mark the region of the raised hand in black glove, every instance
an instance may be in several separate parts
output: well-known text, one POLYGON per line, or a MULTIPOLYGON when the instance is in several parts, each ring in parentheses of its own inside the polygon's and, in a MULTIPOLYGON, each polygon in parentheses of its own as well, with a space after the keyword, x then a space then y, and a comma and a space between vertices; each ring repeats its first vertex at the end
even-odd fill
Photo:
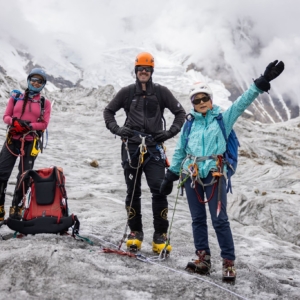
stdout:
POLYGON ((160 194, 165 195, 165 196, 170 194, 172 192, 173 186, 173 182, 178 180, 179 178, 180 177, 169 170, 166 171, 165 177, 161 184, 160 189, 160 194))
POLYGON ((270 63, 267 67, 263 75, 254 81, 255 85, 260 89, 266 92, 271 88, 270 81, 276 78, 283 72, 284 68, 284 64, 281 60, 278 64, 278 60, 274 60, 276 61, 270 63))
POLYGON ((24 134, 32 130, 32 128, 29 121, 21 120, 22 119, 13 118, 12 121, 12 125, 9 130, 9 134, 14 135, 24 134))
POLYGON ((133 136, 134 134, 133 130, 130 129, 130 128, 123 126, 124 127, 120 127, 115 123, 111 123, 109 124, 108 125, 108 129, 114 134, 118 135, 122 137, 127 137, 129 138, 133 136))
POLYGON ((269 82, 277 77, 283 72, 284 68, 284 64, 281 60, 278 64, 278 60, 275 60, 275 61, 269 64, 266 69, 263 76, 269 81, 269 82))

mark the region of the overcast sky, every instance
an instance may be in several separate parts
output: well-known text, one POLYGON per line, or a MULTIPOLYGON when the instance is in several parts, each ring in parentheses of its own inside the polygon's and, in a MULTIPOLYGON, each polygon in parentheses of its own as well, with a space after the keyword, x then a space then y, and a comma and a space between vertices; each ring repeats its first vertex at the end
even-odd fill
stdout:
POLYGON ((299 20, 300 2, 293 0, 278 1, 268 0, 212 0, 208 1, 198 0, 154 0, 150 1, 118 0, 105 1, 87 0, 65 0, 61 1, 53 0, 42 1, 38 0, 0 0, 0 38, 19 41, 27 47, 29 51, 38 57, 42 52, 55 53, 60 50, 57 46, 57 40, 62 40, 67 46, 63 46, 66 56, 71 56, 83 67, 99 62, 99 52, 122 47, 138 47, 182 53, 191 62, 195 63, 204 70, 215 70, 220 63, 220 57, 232 68, 237 79, 249 84, 249 80, 263 71, 267 63, 275 59, 283 60, 286 64, 285 79, 275 84, 283 90, 288 86, 287 91, 299 96, 300 90, 298 69, 300 65, 300 24, 299 20))

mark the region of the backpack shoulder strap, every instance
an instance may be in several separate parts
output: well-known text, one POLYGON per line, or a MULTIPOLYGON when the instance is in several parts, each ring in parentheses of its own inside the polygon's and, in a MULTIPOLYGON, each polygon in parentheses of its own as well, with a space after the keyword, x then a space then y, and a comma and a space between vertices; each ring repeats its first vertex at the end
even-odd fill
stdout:
POLYGON ((56 167, 55 166, 53 171, 54 171, 56 176, 57 184, 61 192, 63 198, 67 199, 67 193, 66 193, 64 177, 63 172, 56 167))
POLYGON ((40 98, 40 116, 38 120, 40 121, 44 119, 43 118, 45 110, 45 98, 46 97, 42 96, 40 98))
POLYGON ((165 106, 161 96, 161 88, 159 84, 156 83, 153 85, 154 89, 154 93, 156 96, 159 102, 160 109, 162 113, 163 116, 163 112, 165 108, 165 106))
POLYGON ((155 83, 153 84, 154 90, 154 94, 157 98, 159 103, 161 113, 161 117, 163 121, 164 125, 164 130, 166 130, 166 121, 164 117, 164 112, 165 106, 161 96, 161 88, 159 84, 155 83))
POLYGON ((45 97, 43 96, 41 96, 40 100, 41 98, 41 108, 44 109, 45 105, 45 97))
POLYGON ((17 90, 13 90, 10 92, 10 96, 14 99, 14 107, 16 103, 19 99, 20 101, 20 98, 18 98, 22 95, 21 91, 17 90))
POLYGON ((129 84, 128 99, 127 97, 125 105, 124 107, 126 114, 128 114, 130 110, 131 103, 135 95, 136 86, 135 83, 130 85, 129 84))
POLYGON ((186 121, 183 128, 183 134, 185 137, 185 144, 184 149, 186 149, 189 139, 189 135, 191 130, 191 128, 195 118, 194 117, 192 114, 187 114, 186 117, 186 121))
POLYGON ((227 138, 225 126, 223 121, 223 117, 221 112, 216 118, 219 125, 222 131, 224 138, 226 142, 226 146, 228 141, 228 139, 227 138))

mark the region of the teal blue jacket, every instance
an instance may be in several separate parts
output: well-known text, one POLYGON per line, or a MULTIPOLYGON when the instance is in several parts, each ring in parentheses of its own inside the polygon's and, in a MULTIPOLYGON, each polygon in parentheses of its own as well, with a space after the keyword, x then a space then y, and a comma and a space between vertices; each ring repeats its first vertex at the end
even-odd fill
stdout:
MULTIPOLYGON (((213 105, 212 109, 207 111, 206 116, 204 116, 193 109, 190 112, 195 118, 190 131, 188 143, 185 149, 187 132, 183 132, 184 126, 182 127, 172 159, 172 162, 169 170, 179 176, 182 162, 188 155, 192 155, 194 157, 201 157, 213 155, 222 155, 226 149, 226 142, 216 118, 222 110, 219 106, 213 105)), ((227 136, 229 136, 234 124, 246 109, 263 91, 257 88, 255 84, 252 84, 249 89, 244 92, 227 110, 222 113, 227 136)), ((210 170, 216 169, 216 162, 213 158, 208 160, 197 162, 200 179, 208 176, 210 170)), ((184 171, 188 169, 188 165, 194 163, 193 159, 186 159, 182 167, 184 171)))

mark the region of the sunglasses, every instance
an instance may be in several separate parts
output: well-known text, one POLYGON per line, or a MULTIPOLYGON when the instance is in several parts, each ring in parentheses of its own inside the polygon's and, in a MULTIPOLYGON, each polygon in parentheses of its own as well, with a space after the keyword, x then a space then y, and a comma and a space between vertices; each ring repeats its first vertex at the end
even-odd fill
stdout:
POLYGON ((33 77, 31 77, 30 80, 32 82, 36 82, 40 84, 43 84, 44 82, 44 80, 39 78, 33 77))
POLYGON ((141 71, 145 70, 147 72, 152 72, 152 67, 137 66, 137 71, 143 72, 141 71))
POLYGON ((209 101, 210 99, 210 97, 208 96, 204 96, 204 97, 196 99, 195 99, 191 102, 196 105, 201 103, 201 101, 204 102, 204 103, 209 101))

